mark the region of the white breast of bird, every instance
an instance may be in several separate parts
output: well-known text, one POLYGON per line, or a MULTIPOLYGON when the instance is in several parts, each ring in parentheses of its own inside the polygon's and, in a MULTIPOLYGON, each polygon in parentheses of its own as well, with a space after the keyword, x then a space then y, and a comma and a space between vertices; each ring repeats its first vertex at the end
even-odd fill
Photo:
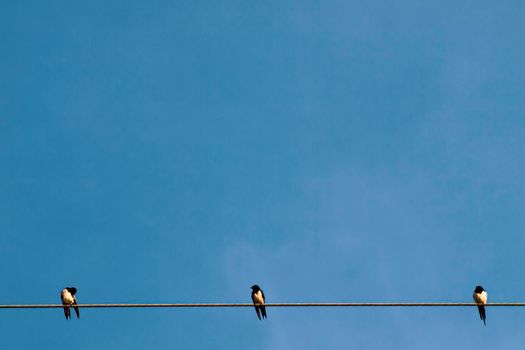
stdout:
POLYGON ((264 304, 264 300, 262 296, 262 292, 261 291, 257 291, 259 292, 253 294, 252 298, 254 303, 260 304, 264 304))

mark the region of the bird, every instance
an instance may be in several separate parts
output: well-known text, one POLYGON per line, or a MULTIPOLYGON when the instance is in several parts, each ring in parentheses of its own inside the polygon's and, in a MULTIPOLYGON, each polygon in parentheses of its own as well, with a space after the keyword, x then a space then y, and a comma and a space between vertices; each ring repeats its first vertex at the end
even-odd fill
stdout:
POLYGON ((62 303, 64 306, 64 312, 66 319, 71 319, 70 307, 69 306, 73 305, 77 318, 80 318, 79 311, 77 304, 76 296, 75 295, 77 291, 78 290, 74 287, 65 287, 61 292, 61 297, 62 303))
POLYGON ((266 312, 264 304, 265 304, 265 297, 263 292, 259 286, 258 285, 254 285, 250 288, 252 289, 251 297, 254 304, 256 313, 260 321, 261 319, 261 313, 263 318, 267 318, 266 312))
POLYGON ((482 288, 484 287, 477 285, 479 286, 476 286, 474 291, 473 296, 474 301, 478 304, 478 309, 481 321, 482 319, 486 327, 486 313, 485 306, 484 306, 487 302, 488 295, 486 291, 482 288))

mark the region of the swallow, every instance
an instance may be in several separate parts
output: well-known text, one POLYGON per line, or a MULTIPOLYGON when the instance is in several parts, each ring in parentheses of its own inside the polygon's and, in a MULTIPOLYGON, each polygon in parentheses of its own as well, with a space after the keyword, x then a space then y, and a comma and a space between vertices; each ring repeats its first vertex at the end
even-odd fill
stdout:
POLYGON ((487 302, 487 300, 488 296, 486 291, 484 290, 482 286, 476 286, 473 296, 474 301, 478 304, 478 309, 481 321, 482 320, 483 320, 485 327, 486 325, 486 313, 485 306, 484 306, 487 302))
POLYGON ((265 297, 263 292, 258 285, 254 285, 251 287, 252 291, 251 297, 254 304, 256 313, 260 321, 261 319, 261 313, 263 318, 267 318, 266 313, 264 303, 265 305, 265 297))
MULTIPOLYGON (((66 319, 71 319, 70 307, 68 306, 73 305, 77 305, 77 301, 75 295, 77 291, 77 289, 73 287, 65 287, 61 292, 61 297, 62 303, 64 306, 64 312, 66 319)), ((79 309, 78 306, 73 306, 78 319, 80 317, 79 313, 79 309)))

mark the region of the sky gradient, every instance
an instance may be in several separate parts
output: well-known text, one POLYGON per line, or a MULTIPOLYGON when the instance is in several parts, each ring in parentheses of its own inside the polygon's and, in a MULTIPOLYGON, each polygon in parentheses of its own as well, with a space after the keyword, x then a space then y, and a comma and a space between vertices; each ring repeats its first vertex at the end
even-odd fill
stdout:
MULTIPOLYGON (((525 2, 513 1, 281 1, 251 3, 244 1, 92 1, 87 3, 50 0, 0 3, 0 246, 0 303, 58 303, 62 287, 77 286, 79 303, 130 302, 250 302, 250 286, 256 282, 263 288, 268 302, 470 301, 475 284, 483 284, 492 302, 525 301, 524 249, 525 91, 525 2)), ((525 309, 489 308, 484 328, 475 308, 405 309, 268 309, 268 320, 259 322, 253 309, 83 309, 80 320, 65 321, 62 310, 0 310, 0 332, 5 349, 116 349, 298 349, 356 348, 377 349, 441 349, 445 348, 522 349, 524 341, 525 309)))

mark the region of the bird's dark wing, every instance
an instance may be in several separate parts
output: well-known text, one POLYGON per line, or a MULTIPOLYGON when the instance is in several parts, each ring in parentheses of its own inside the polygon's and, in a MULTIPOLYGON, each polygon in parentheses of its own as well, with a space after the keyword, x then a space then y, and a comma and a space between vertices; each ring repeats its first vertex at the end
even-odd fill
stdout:
POLYGON ((480 319, 483 320, 485 326, 486 324, 486 311, 484 306, 480 305, 478 305, 478 310, 480 315, 480 319))
POLYGON ((265 296, 263 291, 261 289, 261 292, 262 296, 264 302, 265 300, 265 296))
POLYGON ((64 307, 64 312, 66 320, 70 318, 70 311, 69 307, 64 307))
POLYGON ((78 319, 80 318, 79 307, 77 306, 77 302, 75 297, 74 308, 74 309, 78 319))
POLYGON ((261 309, 257 306, 255 306, 255 310, 258 318, 260 319, 258 320, 261 320, 260 311, 259 309, 261 309))
POLYGON ((262 317, 266 319, 267 317, 265 307, 264 305, 260 307, 262 313, 262 317))

